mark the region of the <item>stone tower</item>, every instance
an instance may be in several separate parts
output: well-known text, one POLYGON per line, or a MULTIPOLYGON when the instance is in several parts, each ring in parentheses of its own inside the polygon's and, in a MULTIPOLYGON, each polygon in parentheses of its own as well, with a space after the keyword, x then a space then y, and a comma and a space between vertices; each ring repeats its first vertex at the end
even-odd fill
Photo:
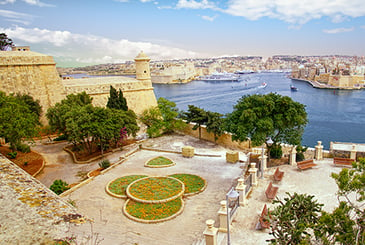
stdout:
POLYGON ((135 59, 136 73, 136 79, 141 81, 150 80, 151 80, 150 69, 149 65, 150 59, 142 50, 135 59))

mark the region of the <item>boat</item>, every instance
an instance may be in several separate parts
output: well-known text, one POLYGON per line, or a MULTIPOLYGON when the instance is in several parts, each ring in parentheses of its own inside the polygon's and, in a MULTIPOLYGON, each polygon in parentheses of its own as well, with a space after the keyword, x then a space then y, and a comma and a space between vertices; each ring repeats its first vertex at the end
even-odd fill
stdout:
POLYGON ((292 91, 298 91, 298 88, 294 87, 296 86, 290 85, 291 92, 292 91))
POLYGON ((228 81, 233 82, 238 81, 239 78, 240 77, 232 73, 228 73, 224 72, 225 73, 214 73, 211 75, 204 76, 200 78, 200 80, 205 81, 228 81))
POLYGON ((239 70, 235 71, 235 74, 249 74, 256 73, 252 70, 239 70))
POLYGON ((264 82, 257 88, 266 88, 267 84, 268 83, 264 82))

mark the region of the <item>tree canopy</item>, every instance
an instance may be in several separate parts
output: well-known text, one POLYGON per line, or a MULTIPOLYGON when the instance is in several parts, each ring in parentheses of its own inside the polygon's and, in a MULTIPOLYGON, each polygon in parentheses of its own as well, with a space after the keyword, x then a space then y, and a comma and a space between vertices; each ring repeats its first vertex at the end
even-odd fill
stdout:
POLYGON ((119 92, 112 86, 110 86, 110 95, 106 106, 109 108, 117 109, 121 110, 128 111, 127 101, 126 100, 123 95, 123 93, 120 88, 119 91, 119 92))
POLYGON ((12 39, 8 38, 6 34, 4 33, 0 33, 0 49, 1 51, 5 51, 9 49, 9 48, 13 46, 13 42, 12 39))
POLYGON ((277 142, 281 142, 296 145, 300 144, 302 135, 307 121, 307 114, 305 110, 305 105, 294 101, 289 96, 284 96, 274 93, 269 93, 271 94, 261 95, 257 94, 248 96, 248 95, 241 97, 235 106, 233 112, 227 115, 226 120, 226 130, 232 134, 232 139, 235 140, 243 141, 251 139, 253 145, 257 146, 266 143, 267 138, 271 137, 275 145, 277 142))
POLYGON ((30 139, 38 135, 40 125, 38 112, 39 106, 36 111, 30 104, 37 104, 37 102, 32 99, 32 97, 28 96, 16 95, 18 96, 11 95, 7 96, 5 93, 0 91, 0 137, 4 137, 9 143, 10 141, 10 146, 13 150, 17 150, 21 143, 25 139, 30 139), (26 100, 22 99, 26 97, 26 100))
POLYGON ((201 139, 201 125, 202 125, 206 124, 207 120, 207 114, 205 110, 201 108, 197 107, 193 105, 188 105, 188 110, 187 112, 183 112, 182 117, 182 118, 186 120, 187 123, 194 122, 195 124, 193 128, 191 129, 195 130, 199 129, 199 139, 201 139))
POLYGON ((118 145, 121 129, 125 127, 127 134, 135 136, 136 133, 139 129, 134 112, 130 110, 126 111, 114 109, 95 107, 91 104, 91 98, 85 92, 75 95, 70 95, 65 99, 58 103, 53 107, 49 108, 47 115, 51 127, 66 136, 67 140, 75 145, 80 144, 84 150, 91 154, 95 145, 99 147, 103 153, 104 149, 108 149, 111 143, 118 145))

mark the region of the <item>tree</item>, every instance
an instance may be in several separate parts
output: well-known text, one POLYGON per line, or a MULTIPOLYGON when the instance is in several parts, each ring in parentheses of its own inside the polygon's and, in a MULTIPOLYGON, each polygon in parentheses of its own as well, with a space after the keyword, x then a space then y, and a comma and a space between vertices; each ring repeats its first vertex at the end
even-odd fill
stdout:
POLYGON ((288 197, 285 197, 283 201, 279 199, 275 199, 272 204, 279 204, 273 211, 269 212, 269 217, 271 230, 270 233, 274 238, 267 241, 273 244, 310 244, 311 237, 310 228, 314 228, 318 220, 323 204, 318 204, 312 195, 293 193, 295 194, 286 193, 288 197))
POLYGON ((215 134, 214 135, 214 140, 216 141, 220 135, 221 136, 224 132, 224 121, 222 117, 223 115, 219 113, 215 112, 207 111, 206 113, 207 117, 206 128, 207 132, 215 134))
POLYGON ((365 158, 360 158, 358 162, 353 162, 353 169, 343 168, 339 174, 332 173, 332 178, 334 178, 339 189, 337 193, 339 201, 339 206, 331 213, 323 212, 315 232, 316 237, 322 240, 324 244, 357 244, 355 245, 365 244, 365 213, 364 208, 365 202, 365 158))
POLYGON ((8 141, 10 142, 10 148, 15 151, 20 146, 22 141, 27 139, 29 140, 38 135, 39 131, 39 124, 40 126, 39 118, 36 113, 32 111, 27 103, 13 95, 6 96, 4 92, 0 92, 0 137, 4 137, 8 141))
POLYGON ((140 119, 147 127, 147 132, 150 137, 157 137, 165 133, 170 133, 176 130, 181 130, 185 125, 182 120, 177 118, 178 116, 178 111, 175 106, 177 105, 173 102, 161 97, 158 100, 158 106, 149 108, 144 111, 140 117, 140 119))
POLYGON ((4 33, 0 33, 0 50, 2 51, 6 51, 11 47, 13 46, 13 42, 12 39, 8 38, 6 34, 4 33))
POLYGON ((125 99, 121 90, 122 89, 119 89, 119 93, 113 86, 110 86, 110 97, 108 98, 107 107, 121 110, 128 111, 128 108, 126 99, 125 99))
POLYGON ((201 125, 202 125, 206 124, 207 120, 207 114, 205 110, 200 108, 193 105, 188 105, 188 111, 183 113, 182 115, 183 119, 185 119, 187 123, 194 122, 195 124, 193 128, 191 129, 195 130, 199 129, 199 139, 201 139, 201 125))
POLYGON ((232 113, 228 114, 225 121, 226 123, 226 130, 232 134, 232 139, 235 140, 244 141, 251 139, 253 145, 256 146, 266 143, 269 153, 272 146, 273 147, 279 143, 288 143, 293 145, 297 145, 301 142, 301 138, 307 121, 307 114, 305 110, 305 105, 298 102, 294 102, 290 97, 272 93, 264 95, 257 95, 243 96, 236 104, 232 113), (265 142, 269 136, 274 143, 271 147, 265 142))
POLYGON ((36 114, 38 118, 41 116, 42 111, 42 107, 40 104, 39 100, 33 100, 35 99, 31 96, 27 94, 23 94, 17 93, 15 97, 20 100, 24 102, 24 103, 28 105, 29 109, 36 114))

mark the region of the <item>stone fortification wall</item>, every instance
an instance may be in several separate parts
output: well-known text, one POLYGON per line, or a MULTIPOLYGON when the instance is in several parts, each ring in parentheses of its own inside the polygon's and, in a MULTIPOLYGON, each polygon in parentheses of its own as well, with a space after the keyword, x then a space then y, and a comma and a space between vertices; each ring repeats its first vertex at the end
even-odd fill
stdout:
POLYGON ((70 223, 82 223, 84 220, 81 215, 77 213, 76 209, 70 205, 38 181, 0 154, 0 218, 1 222, 0 239, 0 244, 52 244, 52 240, 66 237, 70 223))
POLYGON ((137 114, 141 114, 144 110, 152 106, 157 106, 157 101, 153 89, 152 84, 150 80, 146 80, 140 81, 133 78, 119 76, 117 77, 108 77, 86 78, 80 79, 62 80, 67 94, 78 93, 85 91, 88 94, 93 98, 93 105, 98 106, 105 107, 107 103, 109 96, 110 86, 113 86, 117 90, 121 89, 123 92, 123 96, 126 98, 128 106, 131 109, 137 114))
MULTIPOLYGON (((231 134, 226 132, 222 136, 218 137, 216 143, 223 146, 234 149, 248 150, 252 147, 250 141, 240 142, 236 141, 232 141, 231 134)), ((212 133, 208 133, 204 124, 202 127, 201 125, 201 139, 206 140, 211 142, 215 142, 214 139, 214 134, 212 133)), ((185 134, 190 135, 194 137, 199 138, 199 129, 195 130, 191 129, 193 128, 195 124, 193 123, 189 123, 183 132, 185 134)))
MULTIPOLYGON (((0 91, 3 91, 8 94, 13 93, 17 93, 28 94, 34 98, 39 100, 44 114, 48 108, 63 99, 65 95, 65 91, 55 66, 55 63, 52 57, 29 51, 0 51, 0 91)), ((43 116, 42 120, 45 121, 45 117, 43 116)))

